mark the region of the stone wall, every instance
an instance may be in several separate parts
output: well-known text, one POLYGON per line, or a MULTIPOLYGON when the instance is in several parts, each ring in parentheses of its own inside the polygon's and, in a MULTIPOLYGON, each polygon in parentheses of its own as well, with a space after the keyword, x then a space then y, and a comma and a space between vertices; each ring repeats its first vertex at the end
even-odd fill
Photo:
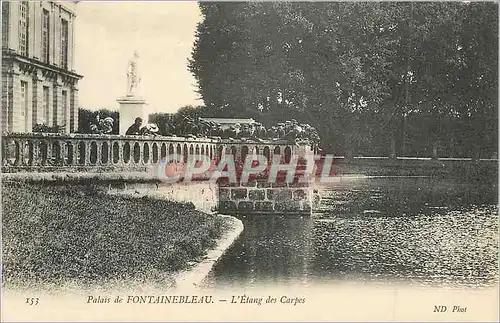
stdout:
POLYGON ((145 196, 149 196, 157 198, 161 198, 179 202, 192 202, 196 209, 208 213, 215 211, 217 205, 216 194, 216 187, 212 184, 208 182, 192 183, 187 185, 182 183, 173 184, 155 183, 141 183, 133 182, 129 183, 117 182, 102 185, 108 194, 115 195, 122 195, 140 197, 145 196))
POLYGON ((211 182, 181 183, 170 184, 162 182, 142 172, 130 173, 105 173, 101 174, 87 173, 48 173, 21 172, 17 173, 7 173, 1 175, 2 182, 32 183, 44 183, 47 185, 59 185, 79 189, 83 192, 94 191, 111 195, 115 195, 130 196, 140 198, 146 196, 180 202, 192 203, 197 210, 208 213, 212 213, 217 207, 217 186, 211 182))
POLYGON ((218 189, 218 211, 223 214, 236 215, 269 214, 304 215, 310 215, 311 211, 312 189, 306 184, 294 184, 278 183, 256 182, 248 185, 234 185, 220 186, 218 189))

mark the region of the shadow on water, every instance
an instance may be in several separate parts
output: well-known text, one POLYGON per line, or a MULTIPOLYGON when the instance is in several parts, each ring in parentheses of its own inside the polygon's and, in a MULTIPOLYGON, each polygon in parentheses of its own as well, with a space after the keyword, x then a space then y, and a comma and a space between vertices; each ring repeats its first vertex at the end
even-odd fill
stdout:
POLYGON ((497 183, 492 181, 472 184, 425 178, 372 178, 358 180, 323 189, 321 206, 311 218, 276 216, 242 217, 246 229, 235 246, 220 260, 207 280, 207 287, 242 287, 265 284, 304 283, 335 281, 378 282, 400 282, 420 285, 487 286, 498 281, 498 250, 497 183))
POLYGON ((306 278, 308 274, 309 259, 313 241, 312 237, 314 221, 310 218, 275 216, 258 216, 248 218, 242 217, 245 229, 236 244, 217 265, 211 276, 212 283, 235 283, 245 285, 272 283, 288 283, 298 279, 306 278))

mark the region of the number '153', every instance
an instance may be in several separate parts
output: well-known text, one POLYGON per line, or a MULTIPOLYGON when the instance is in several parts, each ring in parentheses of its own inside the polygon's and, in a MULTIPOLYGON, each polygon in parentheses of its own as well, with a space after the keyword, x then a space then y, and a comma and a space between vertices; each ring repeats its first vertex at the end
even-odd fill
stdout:
POLYGON ((31 306, 38 305, 39 301, 39 298, 35 298, 31 297, 33 298, 26 298, 26 304, 30 304, 28 305, 31 306))

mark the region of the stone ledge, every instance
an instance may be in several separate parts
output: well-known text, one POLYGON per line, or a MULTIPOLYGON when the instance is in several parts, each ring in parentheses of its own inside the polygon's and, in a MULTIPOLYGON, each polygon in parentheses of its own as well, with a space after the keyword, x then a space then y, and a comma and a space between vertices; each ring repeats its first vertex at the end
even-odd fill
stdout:
POLYGON ((209 251, 208 252, 204 260, 199 263, 194 267, 180 273, 176 276, 174 288, 179 290, 194 289, 200 288, 203 281, 212 270, 214 266, 218 261, 227 251, 233 245, 244 229, 243 222, 235 217, 219 214, 218 216, 226 218, 230 220, 234 226, 234 228, 217 241, 217 247, 209 251))
POLYGON ((62 182, 83 181, 87 181, 91 180, 96 181, 103 181, 144 182, 160 182, 157 176, 151 172, 130 172, 108 173, 75 172, 51 172, 43 173, 21 172, 16 173, 2 173, 1 176, 2 181, 15 181, 38 182, 62 182))

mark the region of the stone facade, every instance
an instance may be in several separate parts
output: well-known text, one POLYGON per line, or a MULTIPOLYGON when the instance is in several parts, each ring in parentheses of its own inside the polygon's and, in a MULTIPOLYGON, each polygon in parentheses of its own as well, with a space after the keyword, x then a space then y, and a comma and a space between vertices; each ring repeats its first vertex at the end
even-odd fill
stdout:
POLYGON ((288 183, 251 182, 244 185, 220 186, 218 189, 218 211, 223 214, 234 215, 273 214, 300 215, 311 215, 312 196, 311 190, 308 184, 288 183))
POLYGON ((49 126, 65 126, 65 132, 73 132, 77 130, 78 124, 78 80, 83 77, 74 71, 75 42, 74 29, 76 14, 76 1, 59 2, 55 1, 2 1, 2 127, 3 131, 16 132, 32 132, 34 124, 43 123, 49 126))
MULTIPOLYGON (((273 214, 300 215, 310 216, 311 212, 311 201, 312 197, 311 190, 309 183, 288 183, 281 181, 270 183, 265 180, 251 180, 246 183, 220 184, 218 188, 218 211, 223 214, 234 215, 273 214)), ((218 155, 233 154, 235 158, 236 163, 242 164, 246 156, 258 154, 263 155, 270 161, 278 157, 279 162, 283 165, 291 163, 292 156, 302 157, 311 152, 311 147, 291 145, 290 143, 277 141, 257 143, 253 142, 234 142, 230 140, 223 140, 218 144, 218 155)))

